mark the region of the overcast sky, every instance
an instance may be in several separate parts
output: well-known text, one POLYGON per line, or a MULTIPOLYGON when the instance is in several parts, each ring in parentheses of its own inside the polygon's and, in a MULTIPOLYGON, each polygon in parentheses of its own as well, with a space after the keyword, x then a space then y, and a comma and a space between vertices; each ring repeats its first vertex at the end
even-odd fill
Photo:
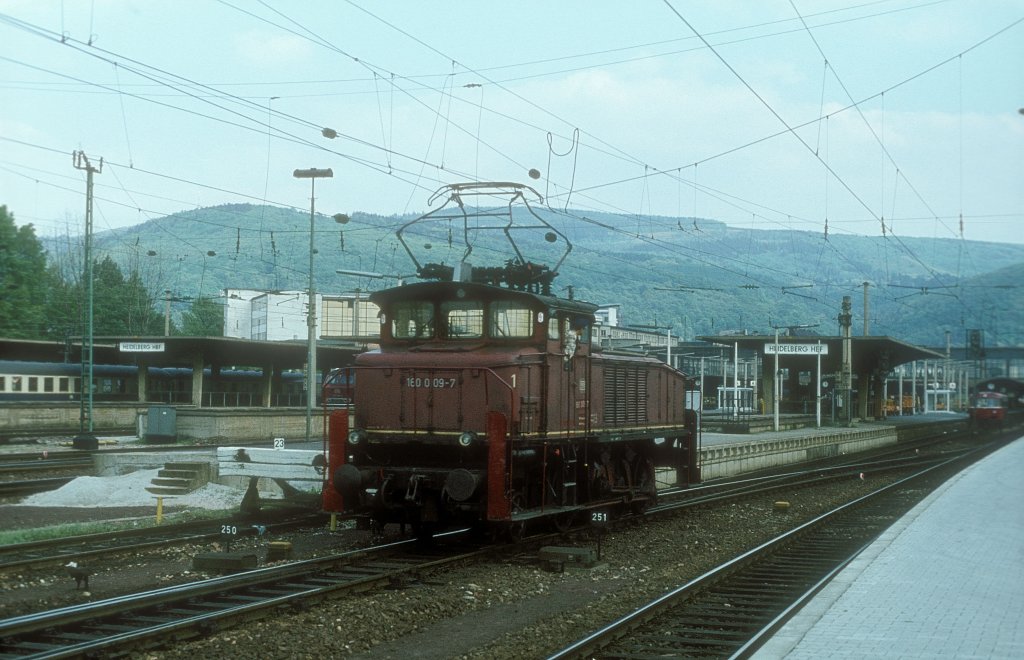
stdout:
POLYGON ((485 180, 531 183, 553 206, 618 213, 714 218, 742 228, 791 228, 836 234, 921 236, 1024 243, 1024 0, 958 0, 645 2, 354 2, 71 0, 0 0, 0 202, 42 236, 81 232, 85 203, 85 174, 73 166, 72 151, 83 150, 102 172, 96 175, 96 231, 129 225, 200 206, 242 202, 309 208, 309 183, 292 177, 294 168, 332 168, 335 178, 317 184, 317 210, 392 214, 425 211, 430 193, 447 182, 485 180))

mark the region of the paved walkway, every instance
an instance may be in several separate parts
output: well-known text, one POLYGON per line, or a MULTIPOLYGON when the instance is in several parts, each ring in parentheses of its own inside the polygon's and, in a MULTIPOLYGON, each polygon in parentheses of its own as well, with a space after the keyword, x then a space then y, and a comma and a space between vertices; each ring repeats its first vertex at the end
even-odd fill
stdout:
POLYGON ((753 657, 757 658, 1024 658, 1024 438, 1021 438, 946 482, 875 541, 753 657))

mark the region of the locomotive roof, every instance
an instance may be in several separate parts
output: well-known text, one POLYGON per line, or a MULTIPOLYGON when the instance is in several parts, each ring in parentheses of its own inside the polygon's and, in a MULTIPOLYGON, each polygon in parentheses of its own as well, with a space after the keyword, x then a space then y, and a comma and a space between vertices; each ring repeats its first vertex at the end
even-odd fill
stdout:
POLYGON ((597 304, 571 299, 567 299, 503 287, 471 282, 429 281, 408 284, 375 292, 369 296, 370 301, 382 307, 397 301, 413 299, 427 299, 431 300, 460 299, 466 296, 478 299, 495 300, 519 300, 544 307, 550 311, 565 311, 592 316, 598 308, 597 304), (457 291, 463 291, 465 296, 458 296, 457 291))

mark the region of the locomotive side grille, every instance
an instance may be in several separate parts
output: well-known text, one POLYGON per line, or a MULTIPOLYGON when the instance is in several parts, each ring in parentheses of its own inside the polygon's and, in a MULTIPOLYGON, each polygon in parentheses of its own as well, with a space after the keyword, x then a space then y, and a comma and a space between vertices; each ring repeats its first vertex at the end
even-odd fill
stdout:
POLYGON ((622 426, 641 425, 647 422, 646 408, 647 398, 647 371, 634 367, 609 367, 604 370, 604 424, 610 426, 622 426))

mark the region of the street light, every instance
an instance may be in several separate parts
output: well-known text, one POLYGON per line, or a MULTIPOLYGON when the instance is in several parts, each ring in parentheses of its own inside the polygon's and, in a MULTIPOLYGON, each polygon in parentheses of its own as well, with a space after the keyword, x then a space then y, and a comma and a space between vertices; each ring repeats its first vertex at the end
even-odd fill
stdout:
POLYGON ((296 178, 307 178, 311 180, 310 215, 309 261, 308 300, 307 323, 308 328, 307 345, 307 375, 306 379, 307 393, 305 424, 305 438, 308 443, 311 439, 312 413, 316 396, 315 380, 316 374, 316 310, 314 276, 314 230, 315 208, 315 182, 317 178, 333 178, 333 172, 330 168, 326 169, 295 169, 292 175, 296 178))

